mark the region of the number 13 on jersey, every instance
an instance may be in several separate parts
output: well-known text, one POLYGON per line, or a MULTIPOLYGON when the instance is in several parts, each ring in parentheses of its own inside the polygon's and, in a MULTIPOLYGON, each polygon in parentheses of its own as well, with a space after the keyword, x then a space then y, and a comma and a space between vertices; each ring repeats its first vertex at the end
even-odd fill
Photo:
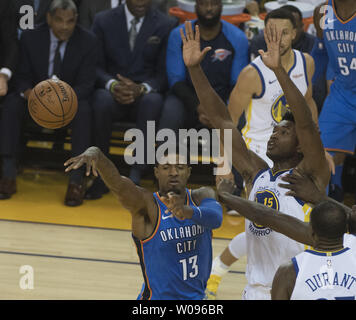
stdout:
POLYGON ((182 259, 178 261, 182 264, 183 274, 183 280, 187 280, 189 275, 189 278, 195 278, 198 274, 198 268, 197 259, 198 257, 197 254, 186 259, 182 259))

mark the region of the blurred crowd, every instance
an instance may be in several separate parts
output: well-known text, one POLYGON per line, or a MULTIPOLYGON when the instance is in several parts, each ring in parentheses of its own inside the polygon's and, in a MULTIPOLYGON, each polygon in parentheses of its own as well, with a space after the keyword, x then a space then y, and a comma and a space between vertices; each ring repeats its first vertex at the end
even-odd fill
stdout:
MULTIPOLYGON (((0 199, 9 199, 17 190, 16 182, 19 145, 25 122, 31 121, 27 111, 27 100, 32 89, 39 82, 55 76, 71 85, 78 97, 78 112, 70 125, 72 137, 72 156, 78 156, 91 145, 96 145, 108 156, 113 123, 120 121, 130 123, 145 134, 148 121, 155 121, 157 130, 167 128, 177 131, 182 128, 198 128, 209 127, 208 123, 198 116, 199 101, 182 59, 182 46, 179 30, 179 20, 170 14, 170 8, 177 6, 177 1, 148 0, 2 0, 0 6, 0 148, 2 162, 0 186, 0 199), (33 8, 33 13, 26 6, 33 8)), ((245 13, 251 16, 251 20, 236 26, 222 19, 222 0, 196 0, 195 11, 200 29, 202 47, 210 46, 214 49, 202 62, 202 67, 214 89, 227 104, 231 93, 243 68, 258 56, 258 50, 266 47, 263 34, 264 24, 264 1, 246 1, 245 13)), ((64 203, 69 206, 78 206, 86 199, 98 199, 109 190, 98 177, 87 191, 84 185, 84 169, 71 171, 64 203)), ((302 12, 295 6, 288 5, 284 7, 295 16, 297 33, 292 47, 299 51, 312 54, 317 34, 313 27, 306 28, 302 12)), ((313 97, 319 112, 328 93, 327 80, 332 81, 332 75, 325 70, 318 70, 313 78, 313 97)), ((146 165, 137 164, 131 167, 129 178, 139 185, 142 177, 147 169, 146 165)), ((238 172, 233 172, 236 183, 242 190, 242 180, 238 172)), ((244 113, 237 122, 241 130, 245 123, 244 113)), ((317 6, 321 1, 316 0, 307 2, 317 6)))

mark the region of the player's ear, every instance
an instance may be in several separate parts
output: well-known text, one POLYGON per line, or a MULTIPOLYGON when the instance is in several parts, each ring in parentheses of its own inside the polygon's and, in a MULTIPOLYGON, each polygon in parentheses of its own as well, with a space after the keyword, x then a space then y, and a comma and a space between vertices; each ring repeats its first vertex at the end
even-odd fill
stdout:
POLYGON ((297 28, 293 28, 292 33, 292 37, 293 41, 294 41, 297 35, 297 28))
POLYGON ((154 175, 157 180, 160 180, 158 179, 159 173, 158 165, 157 163, 154 167, 154 175))
POLYGON ((187 171, 188 171, 187 177, 189 180, 190 177, 192 168, 189 166, 188 165, 187 171))

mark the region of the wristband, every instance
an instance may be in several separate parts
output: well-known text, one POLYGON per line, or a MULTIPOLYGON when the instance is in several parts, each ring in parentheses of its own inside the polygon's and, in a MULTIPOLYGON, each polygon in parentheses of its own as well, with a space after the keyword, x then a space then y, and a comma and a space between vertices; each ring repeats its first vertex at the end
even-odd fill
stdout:
POLYGON ((109 90, 112 94, 114 86, 119 83, 119 82, 115 80, 115 81, 112 82, 110 86, 109 90))

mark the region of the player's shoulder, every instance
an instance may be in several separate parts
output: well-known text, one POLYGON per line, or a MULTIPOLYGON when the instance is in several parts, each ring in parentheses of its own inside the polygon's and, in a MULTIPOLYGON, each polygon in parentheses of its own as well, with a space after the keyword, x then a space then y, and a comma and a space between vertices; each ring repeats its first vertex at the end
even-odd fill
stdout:
POLYGON ((251 83, 257 83, 255 82, 259 80, 259 72, 258 68, 255 64, 251 63, 249 64, 243 68, 239 75, 239 81, 246 85, 251 86, 251 83))

